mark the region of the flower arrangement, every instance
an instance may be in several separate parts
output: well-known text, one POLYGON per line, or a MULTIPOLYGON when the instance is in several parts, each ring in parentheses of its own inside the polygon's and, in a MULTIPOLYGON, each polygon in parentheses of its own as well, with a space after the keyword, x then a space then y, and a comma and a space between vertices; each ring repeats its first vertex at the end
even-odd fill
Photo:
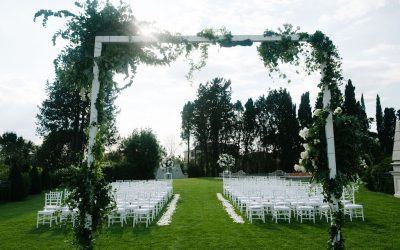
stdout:
MULTIPOLYGON (((330 180, 329 175, 329 169, 326 148, 325 127, 326 119, 330 113, 328 109, 316 109, 313 113, 313 123, 311 127, 302 129, 299 134, 303 138, 304 142, 303 146, 304 150, 300 155, 299 163, 294 166, 294 170, 298 172, 308 172, 312 174, 313 180, 324 185, 329 182, 336 182, 326 186, 331 192, 333 191, 339 200, 343 187, 347 186, 350 182, 355 182, 354 177, 365 167, 364 164, 359 164, 362 162, 360 146, 361 144, 358 120, 354 117, 343 114, 341 108, 339 107, 333 111, 333 118, 335 138, 335 148, 337 168, 337 176, 336 180, 330 180)), ((329 194, 328 190, 324 190, 325 198, 329 200, 329 194)))
POLYGON ((234 157, 228 154, 222 154, 219 156, 219 160, 217 162, 219 166, 223 169, 229 170, 235 165, 235 161, 234 157))
POLYGON ((161 167, 167 169, 168 169, 172 168, 174 164, 173 157, 171 156, 167 156, 163 158, 161 163, 161 167))

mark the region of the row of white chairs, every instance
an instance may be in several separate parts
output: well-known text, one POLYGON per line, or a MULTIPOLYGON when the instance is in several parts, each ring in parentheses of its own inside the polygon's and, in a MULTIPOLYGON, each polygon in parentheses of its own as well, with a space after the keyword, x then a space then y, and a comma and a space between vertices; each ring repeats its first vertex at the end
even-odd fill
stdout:
POLYGON ((173 194, 172 181, 170 180, 151 180, 149 181, 119 181, 111 184, 114 192, 114 197, 116 202, 116 206, 108 215, 108 226, 114 223, 120 223, 121 227, 128 223, 128 220, 132 219, 132 227, 140 223, 145 223, 147 228, 153 220, 157 217, 160 212, 165 206, 173 194))
MULTIPOLYGON (((321 185, 314 185, 304 182, 287 180, 276 177, 247 177, 245 178, 224 178, 224 183, 223 185, 224 193, 241 212, 245 214, 251 224, 255 218, 261 220, 265 223, 265 217, 269 214, 276 223, 280 220, 285 220, 290 223, 293 216, 302 223, 304 219, 314 221, 318 215, 320 219, 325 218, 327 222, 332 219, 330 206, 324 202, 321 185)), ((359 204, 355 204, 354 197, 354 186, 349 192, 348 188, 344 193, 342 202, 344 206, 343 210, 345 215, 349 215, 351 220, 358 217, 364 219, 363 207, 359 204), (348 199, 351 193, 351 200, 348 199)))
MULTIPOLYGON (((117 222, 122 226, 127 223, 128 219, 132 219, 134 226, 139 223, 145 223, 147 227, 154 220, 173 194, 172 184, 172 180, 165 180, 159 181, 151 180, 149 181, 119 181, 110 184, 112 189, 116 205, 107 216, 108 218, 108 226, 117 222)), ((51 191, 45 194, 45 203, 43 209, 37 212, 37 228, 41 225, 48 224, 51 228, 53 224, 64 223, 71 223, 75 226, 78 210, 69 208, 65 201, 70 193, 67 189, 63 191, 51 191)))
POLYGON ((68 197, 70 193, 67 189, 63 191, 51 191, 45 194, 45 204, 42 210, 37 212, 37 225, 36 223, 37 229, 41 223, 43 225, 47 224, 51 227, 53 223, 58 224, 59 221, 60 223, 67 222, 71 222, 74 227, 76 218, 77 211, 72 209, 65 205, 63 201, 68 197))

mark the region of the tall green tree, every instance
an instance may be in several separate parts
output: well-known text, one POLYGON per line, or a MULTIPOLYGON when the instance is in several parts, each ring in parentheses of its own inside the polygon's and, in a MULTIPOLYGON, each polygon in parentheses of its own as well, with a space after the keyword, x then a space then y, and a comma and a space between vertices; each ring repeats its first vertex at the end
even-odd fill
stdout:
POLYGON ((246 168, 247 172, 249 172, 249 154, 253 149, 255 139, 257 135, 257 123, 256 121, 257 111, 253 101, 250 97, 245 104, 245 109, 243 115, 243 149, 244 147, 243 154, 243 161, 246 168))
MULTIPOLYGON (((240 148, 242 144, 243 140, 243 132, 244 120, 243 122, 244 116, 244 108, 241 102, 239 100, 234 104, 233 105, 233 114, 231 124, 232 122, 232 132, 231 134, 232 142, 234 146, 234 157, 238 159, 240 152, 240 148)), ((228 152, 226 153, 230 153, 232 152, 228 152)), ((229 130, 228 133, 229 135, 229 130)), ((225 145, 227 144, 226 142, 225 145)))
POLYGON ((379 95, 377 95, 376 100, 376 125, 378 136, 381 146, 382 148, 384 144, 383 133, 383 116, 382 109, 380 101, 380 99, 379 95))
POLYGON ((0 137, 0 158, 2 162, 9 167, 9 199, 13 201, 18 201, 26 197, 28 193, 29 189, 28 183, 23 181, 23 177, 22 174, 23 172, 27 173, 29 169, 32 164, 32 160, 31 156, 34 152, 34 146, 31 141, 27 141, 23 138, 12 132, 4 132, 0 137))
POLYGON ((231 102, 231 82, 222 78, 215 78, 205 84, 200 84, 198 89, 196 101, 194 101, 193 130, 195 138, 199 143, 201 148, 203 159, 203 163, 206 175, 210 176, 215 175, 220 170, 218 165, 216 163, 220 154, 222 149, 221 144, 226 144, 231 140, 233 112, 233 106, 231 102))
POLYGON ((298 117, 299 123, 301 128, 308 127, 312 124, 312 115, 310 103, 309 92, 307 92, 303 94, 302 93, 301 100, 298 111, 298 117))
POLYGON ((181 136, 182 140, 186 140, 187 142, 187 161, 188 165, 190 161, 190 139, 192 131, 193 123, 193 117, 194 107, 193 103, 189 101, 184 105, 182 110, 181 113, 181 136))
POLYGON ((385 108, 384 113, 383 121, 382 140, 383 151, 388 154, 392 153, 393 147, 394 135, 395 131, 396 121, 396 112, 394 108, 385 108))
POLYGON ((349 78, 348 82, 345 87, 344 101, 343 104, 343 112, 348 115, 354 116, 358 116, 359 112, 359 110, 357 106, 357 102, 355 96, 355 88, 352 83, 352 82, 349 78))
POLYGON ((363 95, 362 93, 360 102, 357 102, 358 113, 358 117, 360 121, 361 128, 365 131, 368 131, 370 127, 370 122, 367 116, 365 104, 363 95))
MULTIPOLYGON (((75 165, 79 165, 83 160, 83 155, 87 140, 85 132, 89 124, 89 108, 90 102, 88 96, 88 90, 77 84, 59 79, 51 83, 48 82, 46 91, 48 96, 39 108, 39 112, 37 116, 37 131, 44 139, 40 151, 39 164, 50 171, 75 165)), ((108 145, 113 144, 116 140, 117 131, 115 123, 116 109, 113 96, 104 97, 105 105, 105 110, 104 114, 108 123, 108 128, 105 140, 108 145)), ((61 78, 65 73, 60 70, 57 78, 61 78)))
POLYGON ((258 122, 259 122, 260 139, 263 145, 268 148, 267 151, 272 151, 279 161, 279 168, 290 173, 292 171, 294 163, 297 162, 299 151, 300 153, 300 148, 299 125, 296 116, 296 110, 290 95, 286 89, 271 90, 266 98, 262 97, 258 99, 256 105, 259 110, 258 122))
POLYGON ((0 137, 0 157, 5 164, 10 167, 17 166, 22 171, 27 172, 32 163, 32 158, 31 156, 34 152, 34 144, 30 141, 26 140, 22 137, 13 132, 4 132, 0 137))
POLYGON ((131 135, 127 138, 122 141, 121 146, 121 151, 123 155, 123 161, 119 169, 118 178, 129 179, 154 179, 154 174, 156 169, 159 165, 161 158, 161 148, 155 134, 149 129, 139 130, 133 131, 131 135))

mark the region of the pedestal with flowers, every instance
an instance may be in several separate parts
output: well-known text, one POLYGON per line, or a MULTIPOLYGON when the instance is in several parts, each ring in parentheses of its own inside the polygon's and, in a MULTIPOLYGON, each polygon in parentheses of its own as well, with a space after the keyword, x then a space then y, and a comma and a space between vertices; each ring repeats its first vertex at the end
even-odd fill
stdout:
POLYGON ((222 175, 223 179, 227 177, 231 178, 231 170, 234 165, 235 165, 235 161, 234 157, 228 154, 222 154, 219 156, 219 160, 217 162, 219 166, 223 169, 222 175))
POLYGON ((164 157, 161 164, 161 168, 165 169, 166 171, 166 173, 164 175, 164 179, 167 179, 172 180, 172 175, 171 171, 174 164, 174 162, 172 156, 166 156, 168 157, 164 157))

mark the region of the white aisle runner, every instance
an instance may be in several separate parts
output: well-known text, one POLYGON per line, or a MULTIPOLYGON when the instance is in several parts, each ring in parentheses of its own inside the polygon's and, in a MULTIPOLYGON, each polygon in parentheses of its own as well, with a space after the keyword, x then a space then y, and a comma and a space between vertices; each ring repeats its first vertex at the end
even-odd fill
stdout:
POLYGON ((217 197, 222 203, 225 209, 228 214, 233 220, 236 223, 243 224, 244 222, 243 218, 235 212, 234 208, 233 207, 229 202, 229 201, 224 198, 221 193, 217 193, 217 197))
POLYGON ((180 197, 180 195, 179 194, 175 194, 171 202, 168 204, 166 212, 164 213, 157 223, 158 226, 163 226, 171 224, 172 216, 174 214, 176 207, 176 205, 180 197))

